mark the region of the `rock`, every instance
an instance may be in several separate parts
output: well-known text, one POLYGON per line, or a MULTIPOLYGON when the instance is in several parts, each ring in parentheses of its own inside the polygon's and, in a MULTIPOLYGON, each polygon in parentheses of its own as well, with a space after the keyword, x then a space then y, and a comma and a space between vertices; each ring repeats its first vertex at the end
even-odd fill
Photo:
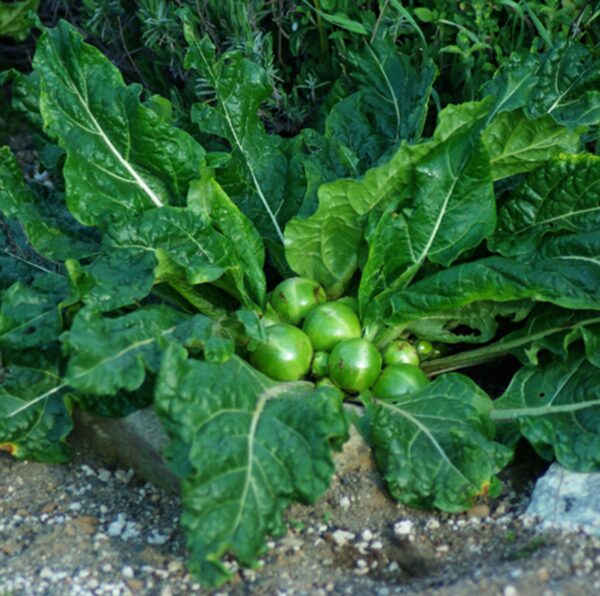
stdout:
POLYGON ((525 514, 538 517, 542 522, 543 527, 552 527, 574 531, 581 530, 589 534, 600 536, 600 473, 582 473, 570 472, 555 462, 537 482, 529 505, 525 514))
MULTIPOLYGON (((168 468, 161 455, 169 440, 154 411, 150 408, 138 411, 124 418, 116 419, 93 416, 88 413, 77 410, 74 416, 78 433, 82 439, 93 447, 98 452, 108 465, 118 466, 124 470, 132 470, 142 478, 172 492, 179 492, 179 480, 168 468)), ((126 472, 117 478, 122 481, 131 477, 132 473, 126 472)))

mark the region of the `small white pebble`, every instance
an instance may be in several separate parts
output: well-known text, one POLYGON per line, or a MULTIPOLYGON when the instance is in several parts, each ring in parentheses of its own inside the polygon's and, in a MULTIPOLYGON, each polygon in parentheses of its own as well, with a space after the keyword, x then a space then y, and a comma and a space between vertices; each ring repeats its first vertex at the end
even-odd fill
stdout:
POLYGON ((426 529, 432 531, 436 530, 440 528, 440 524, 438 520, 434 518, 430 518, 432 519, 429 519, 426 525, 426 529))
POLYGON ((163 534, 158 532, 157 530, 153 529, 147 539, 147 543, 153 545, 163 545, 167 543, 170 537, 170 534, 163 534))
POLYGON ((356 566, 361 569, 367 567, 368 565, 368 563, 363 559, 358 559, 356 562, 356 566))
POLYGON ((130 566, 126 566, 122 568, 121 574, 122 576, 127 579, 133 579, 134 577, 134 572, 132 567, 130 566))
POLYGON ((507 585, 507 586, 503 588, 503 593, 502 591, 503 596, 519 596, 519 592, 518 591, 515 587, 511 585, 507 585))
POLYGON ((351 532, 343 530, 336 530, 332 535, 333 541, 339 546, 343 546, 355 538, 355 534, 351 532))
POLYGON ((41 571, 40 572, 40 578, 43 579, 49 579, 53 578, 54 575, 51 569, 47 567, 43 567, 41 571))
POLYGON ((98 476, 101 481, 103 482, 107 482, 111 479, 112 475, 111 475, 110 471, 107 470, 103 468, 101 468, 98 472, 98 476))
POLYGON ((407 536, 412 533, 413 527, 413 522, 410 520, 402 520, 395 523, 394 528, 394 533, 398 536, 407 536))
POLYGON ((374 536, 373 537, 373 533, 368 529, 365 529, 361 534, 361 536, 363 540, 368 542, 372 540, 374 536))
POLYGON ((375 541, 371 543, 370 548, 373 550, 381 550, 383 547, 383 545, 381 541, 375 541))
POLYGON ((340 499, 340 507, 345 510, 346 510, 350 507, 351 503, 350 499, 346 496, 345 496, 340 499))

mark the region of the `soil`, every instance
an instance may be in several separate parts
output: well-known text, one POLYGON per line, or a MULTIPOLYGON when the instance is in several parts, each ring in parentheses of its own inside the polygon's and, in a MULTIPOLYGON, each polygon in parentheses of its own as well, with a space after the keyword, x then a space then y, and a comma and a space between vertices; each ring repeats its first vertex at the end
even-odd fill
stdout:
POLYGON ((338 459, 338 472, 328 493, 313 506, 293 505, 288 514, 290 529, 286 536, 270 542, 257 570, 239 570, 232 561, 233 580, 214 592, 203 590, 187 573, 185 539, 178 527, 179 498, 137 478, 131 471, 108 469, 80 437, 74 442, 75 458, 65 466, 16 461, 0 454, 0 595, 143 594, 164 596, 193 593, 214 594, 374 594, 382 596, 399 593, 447 595, 498 594, 505 596, 597 593, 600 589, 600 539, 578 534, 538 531, 535 521, 524 514, 533 483, 532 470, 538 475, 540 466, 511 467, 504 476, 504 494, 494 502, 477 504, 468 514, 455 515, 414 511, 390 500, 366 450, 354 439, 338 459))

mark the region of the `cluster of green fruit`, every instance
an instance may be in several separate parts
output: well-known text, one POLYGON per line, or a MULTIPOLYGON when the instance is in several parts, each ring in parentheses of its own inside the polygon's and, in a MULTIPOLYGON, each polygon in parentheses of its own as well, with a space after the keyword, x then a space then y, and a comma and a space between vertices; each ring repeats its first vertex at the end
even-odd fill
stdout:
POLYGON ((323 287, 311 280, 297 277, 284 280, 272 291, 267 312, 263 318, 266 327, 266 341, 249 354, 252 365, 272 379, 280 381, 296 381, 310 374, 318 384, 332 384, 346 392, 355 393, 369 389, 377 399, 390 400, 415 391, 428 383, 428 378, 419 367, 420 357, 428 357, 433 349, 428 341, 419 341, 414 345, 404 340, 394 340, 381 353, 374 344, 363 337, 356 299, 347 297, 328 302, 323 287))

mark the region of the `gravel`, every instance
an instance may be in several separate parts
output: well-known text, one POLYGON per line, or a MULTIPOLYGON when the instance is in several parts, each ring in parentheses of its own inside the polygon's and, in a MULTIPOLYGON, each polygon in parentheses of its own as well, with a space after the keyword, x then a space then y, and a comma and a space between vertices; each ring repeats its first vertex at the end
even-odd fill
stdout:
POLYGON ((255 569, 241 570, 233 560, 228 563, 235 576, 230 583, 212 592, 203 590, 187 572, 185 540, 179 528, 180 498, 141 480, 129 470, 109 469, 85 443, 76 443, 74 461, 60 466, 15 461, 0 455, 0 595, 101 595, 250 594, 432 594, 436 595, 499 594, 589 594, 600 590, 600 539, 578 533, 540 532, 536 520, 525 514, 533 479, 522 480, 513 468, 506 475, 504 492, 498 500, 477 504, 468 514, 456 515, 415 511, 389 500, 367 454, 359 457, 356 445, 351 445, 329 492, 313 506, 293 506, 288 513, 289 534, 269 541, 268 549, 255 569))

